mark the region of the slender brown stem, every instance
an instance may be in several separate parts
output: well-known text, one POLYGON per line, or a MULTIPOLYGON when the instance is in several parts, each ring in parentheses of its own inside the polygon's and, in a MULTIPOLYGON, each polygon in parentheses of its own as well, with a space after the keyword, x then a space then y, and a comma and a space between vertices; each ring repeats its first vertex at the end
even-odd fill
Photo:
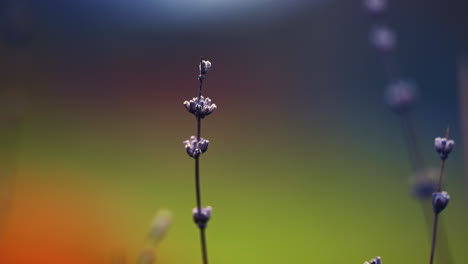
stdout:
MULTIPOLYGON (((438 217, 438 213, 434 212, 434 222, 433 227, 432 242, 430 260, 430 264, 433 264, 434 257, 436 245, 437 235, 438 217)), ((438 192, 441 192, 441 188, 443 176, 445 165, 445 159, 441 159, 441 163, 439 177, 438 186, 437 188, 438 192)), ((450 128, 449 130, 449 126, 446 131, 446 133, 445 138, 449 139, 450 128)))
MULTIPOLYGON (((195 157, 195 179, 196 193, 197 211, 198 215, 202 213, 201 190, 200 183, 200 157, 195 157)), ((202 252, 203 264, 208 264, 207 244, 206 241, 205 228, 199 226, 200 232, 200 238, 201 248, 202 252)), ((200 141, 201 137, 201 118, 197 116, 197 141, 200 141)), ((198 101, 200 102, 202 91, 203 82, 203 78, 199 78, 200 84, 199 88, 198 101)), ((203 61, 203 57, 201 57, 201 62, 203 61)))
POLYGON ((202 252, 203 262, 204 264, 208 264, 207 244, 206 241, 205 228, 200 228, 200 236, 202 248, 202 252))
POLYGON ((434 219, 432 239, 432 243, 430 259, 430 264, 433 264, 435 251, 436 246, 437 234, 438 218, 438 214, 436 213, 435 212, 434 219))
POLYGON ((442 191, 441 190, 443 176, 443 172, 445 167, 445 160, 442 160, 441 163, 439 175, 438 186, 438 192, 442 191))

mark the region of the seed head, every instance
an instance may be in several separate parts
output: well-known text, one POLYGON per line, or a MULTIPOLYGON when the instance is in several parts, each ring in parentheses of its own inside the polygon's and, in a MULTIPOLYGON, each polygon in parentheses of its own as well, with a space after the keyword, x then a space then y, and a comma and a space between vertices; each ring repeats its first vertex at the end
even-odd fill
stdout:
POLYGON ((452 152, 455 143, 454 140, 443 137, 436 137, 434 141, 434 144, 436 151, 439 155, 442 160, 444 160, 448 158, 448 155, 452 152))
POLYGON ((397 38, 393 30, 385 26, 376 26, 371 30, 370 37, 370 41, 373 46, 379 51, 384 52, 388 52, 392 51, 395 47, 397 39, 397 38))
POLYGON ((201 96, 199 97, 194 97, 192 100, 188 101, 184 101, 184 105, 186 109, 197 117, 202 118, 209 115, 217 109, 217 108, 216 104, 212 103, 211 99, 207 97, 206 99, 202 96, 201 96))
POLYGON ((370 13, 375 14, 379 14, 386 10, 387 4, 387 0, 364 0, 364 6, 370 13))
POLYGON ((366 264, 382 264, 381 258, 379 257, 377 257, 373 259, 369 262, 368 263, 367 261, 363 263, 366 264))
POLYGON ((198 208, 194 208, 192 212, 194 222, 198 225, 198 227, 202 229, 206 228, 208 222, 211 216, 212 211, 212 207, 210 206, 209 206, 205 208, 201 208, 201 210, 199 213, 198 208))
POLYGON ((434 168, 423 168, 415 172, 411 180, 411 184, 410 186, 412 195, 416 198, 422 200, 431 198, 433 193, 437 190, 437 186, 438 170, 434 168))
POLYGON ((148 248, 147 248, 140 252, 140 254, 137 261, 138 264, 153 264, 155 261, 155 254, 154 249, 148 248))
POLYGON ((184 141, 183 143, 188 154, 190 156, 194 158, 198 157, 203 153, 207 151, 208 147, 209 141, 202 138, 201 137, 199 142, 195 136, 191 136, 189 140, 184 141))
POLYGON ((156 215, 150 227, 149 235, 148 236, 150 241, 154 244, 158 242, 163 239, 169 228, 172 222, 172 215, 170 211, 166 210, 160 210, 156 215))
POLYGON ((395 111, 401 113, 410 110, 414 104, 416 100, 416 88, 412 81, 400 80, 389 85, 386 92, 386 101, 389 106, 395 111))
POLYGON ((202 80, 206 77, 206 75, 209 71, 211 67, 211 62, 207 60, 204 60, 202 59, 199 65, 200 75, 199 74, 199 79, 202 80))
POLYGON ((438 214, 444 210, 448 204, 450 197, 448 193, 443 191, 444 192, 437 192, 433 193, 432 198, 432 205, 434 213, 438 214))

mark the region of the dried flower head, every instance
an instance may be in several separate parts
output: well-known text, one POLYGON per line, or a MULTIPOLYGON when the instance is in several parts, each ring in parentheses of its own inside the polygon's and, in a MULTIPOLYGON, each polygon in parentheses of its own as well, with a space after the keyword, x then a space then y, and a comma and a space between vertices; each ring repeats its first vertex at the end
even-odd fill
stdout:
POLYGON ((369 262, 368 263, 367 261, 363 263, 366 264, 382 264, 381 258, 379 257, 377 257, 373 259, 369 262))
POLYGON ((438 180, 438 170, 434 168, 423 168, 416 171, 411 179, 411 193, 418 199, 427 199, 431 198, 433 193, 437 190, 438 180))
POLYGON ((145 248, 140 254, 137 261, 138 264, 151 264, 155 263, 155 254, 154 249, 149 248, 145 248))
POLYGON ((201 80, 205 78, 207 73, 208 73, 211 68, 211 62, 207 60, 204 60, 202 59, 199 65, 200 74, 199 77, 201 80))
POLYGON ((370 35, 370 41, 373 46, 379 51, 386 52, 392 51, 395 47, 397 39, 395 34, 394 31, 389 28, 385 26, 376 26, 371 30, 370 35))
POLYGON ((194 158, 198 157, 208 149, 208 147, 209 141, 202 138, 201 137, 199 142, 195 136, 191 136, 189 140, 184 141, 183 143, 188 154, 190 156, 194 158))
POLYGON ((210 206, 209 206, 205 208, 201 208, 201 210, 199 213, 198 208, 194 208, 192 212, 193 217, 194 221, 198 226, 198 227, 202 229, 207 227, 206 226, 211 216, 212 211, 212 207, 210 206))
POLYGON ((203 118, 208 115, 209 115, 217 109, 217 108, 216 104, 212 103, 211 99, 207 97, 207 98, 206 99, 202 96, 198 97, 194 97, 192 100, 188 101, 184 101, 184 105, 187 110, 191 113, 195 115, 196 117, 203 118))
POLYGON ((364 0, 364 6, 370 13, 374 14, 378 14, 382 12, 386 9, 387 5, 387 0, 364 0))
POLYGON ((162 239, 163 239, 169 228, 172 222, 172 215, 170 211, 166 210, 161 210, 159 211, 158 211, 150 227, 149 235, 148 236, 150 241, 154 244, 158 242, 162 239))
POLYGON ((385 98, 388 105, 395 111, 400 112, 404 112, 409 110, 414 104, 416 100, 416 88, 413 82, 405 80, 399 80, 394 82, 389 85, 387 89, 385 98))
POLYGON ((444 160, 448 158, 448 155, 452 152, 455 143, 454 140, 443 137, 436 137, 434 141, 434 145, 437 152, 442 160, 444 160))
POLYGON ((450 197, 448 193, 443 191, 444 192, 437 192, 433 193, 432 198, 432 204, 433 210, 435 214, 438 214, 444 210, 448 204, 450 197))

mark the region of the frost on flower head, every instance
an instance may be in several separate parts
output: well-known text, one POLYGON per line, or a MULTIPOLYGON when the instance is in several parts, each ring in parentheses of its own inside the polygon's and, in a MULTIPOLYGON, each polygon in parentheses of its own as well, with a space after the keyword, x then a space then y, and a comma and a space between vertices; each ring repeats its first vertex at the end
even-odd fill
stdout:
POLYGON ((416 88, 414 84, 410 81, 403 80, 399 80, 389 85, 388 89, 387 87, 385 98, 387 103, 391 108, 397 112, 403 112, 409 110, 414 104, 416 100, 416 88))
POLYGON ((367 10, 373 14, 378 14, 382 12, 386 9, 387 5, 387 0, 364 0, 364 6, 367 10))
POLYGON ((211 99, 207 97, 199 96, 201 97, 195 97, 189 101, 184 101, 184 105, 186 109, 197 117, 202 118, 209 115, 217 109, 217 108, 216 104, 212 103, 211 99))
POLYGON ((190 139, 183 142, 185 146, 186 152, 187 150, 188 155, 194 158, 198 157, 208 149, 208 147, 209 141, 202 138, 201 137, 199 142, 195 136, 191 136, 190 139))
POLYGON ((434 145, 437 152, 442 160, 444 160, 448 158, 448 156, 452 151, 454 147, 455 142, 451 139, 439 137, 436 137, 434 141, 434 145))
POLYGON ((377 257, 373 259, 369 262, 368 263, 367 261, 363 263, 366 264, 382 264, 381 258, 379 257, 377 257))
POLYGON ((200 74, 199 77, 202 81, 206 76, 206 75, 209 71, 211 68, 211 62, 207 60, 204 60, 202 59, 199 65, 200 74))
POLYGON ((378 50, 384 52, 392 51, 394 48, 396 44, 397 39, 395 33, 389 28, 385 26, 376 26, 371 30, 370 35, 370 41, 373 46, 378 50))
POLYGON ((209 220, 211 216, 212 211, 212 207, 210 206, 209 206, 205 208, 201 208, 200 212, 199 213, 198 208, 194 208, 192 211, 193 218, 195 223, 201 228, 206 228, 207 223, 209 220))

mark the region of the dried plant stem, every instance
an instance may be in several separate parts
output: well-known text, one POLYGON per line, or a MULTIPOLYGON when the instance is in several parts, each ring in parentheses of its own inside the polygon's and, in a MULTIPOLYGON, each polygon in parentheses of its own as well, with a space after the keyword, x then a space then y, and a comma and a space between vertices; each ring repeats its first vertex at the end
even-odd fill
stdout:
MULTIPOLYGON (((437 229, 438 225, 439 215, 438 213, 434 213, 434 220, 432 234, 431 254, 430 257, 430 264, 433 264, 434 257, 436 245, 437 235, 437 229)), ((438 192, 441 192, 441 188, 443 176, 445 165, 445 159, 441 159, 441 161, 439 177, 437 189, 438 192)), ((448 138, 450 130, 447 128, 445 137, 448 138)))
MULTIPOLYGON (((197 208, 198 214, 201 214, 202 210, 201 196, 200 179, 200 158, 198 155, 195 159, 195 178, 196 194, 197 208)), ((202 252, 203 264, 208 264, 207 246, 206 239, 205 228, 203 227, 199 227, 200 231, 200 238, 201 248, 202 252)), ((201 118, 197 116, 197 140, 200 141, 201 137, 201 118)), ((202 91, 203 79, 199 78, 200 82, 198 99, 200 100, 202 91)))
POLYGON ((415 131, 411 118, 410 113, 406 112, 400 115, 401 124, 403 132, 406 142, 410 159, 414 172, 424 167, 424 160, 421 153, 418 140, 415 131))
POLYGON ((436 244, 437 234, 438 218, 438 214, 435 214, 434 217, 434 219, 432 239, 431 253, 430 258, 430 264, 433 264, 434 257, 436 244))
MULTIPOLYGON (((425 167, 425 161, 421 153, 419 142, 410 113, 406 112, 399 115, 409 157, 414 173, 425 167)), ((438 219, 437 228, 439 232, 438 240, 443 243, 440 247, 438 261, 441 263, 451 264, 452 260, 448 240, 443 223, 438 219)), ((421 208, 423 212, 423 216, 427 225, 428 239, 434 240, 432 237, 434 233, 434 227, 432 223, 432 218, 431 211, 433 210, 426 206, 426 200, 420 200, 421 208)), ((442 178, 439 177, 438 191, 440 192, 440 190, 442 183, 442 178)), ((441 166, 441 170, 443 171, 445 166, 445 161, 441 166)))
MULTIPOLYGON (((463 143, 463 158, 465 185, 465 190, 468 190, 468 138, 465 136, 468 135, 468 54, 463 54, 465 55, 460 56, 458 64, 458 89, 460 113, 460 120, 462 132, 461 134, 463 143)), ((468 192, 465 192, 466 196, 464 197, 468 200, 468 192)))

